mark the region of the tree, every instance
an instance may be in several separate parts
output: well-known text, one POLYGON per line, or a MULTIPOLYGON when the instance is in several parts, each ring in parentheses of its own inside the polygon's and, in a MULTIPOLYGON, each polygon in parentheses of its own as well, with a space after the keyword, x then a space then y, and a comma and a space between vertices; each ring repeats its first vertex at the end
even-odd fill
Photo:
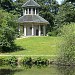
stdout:
POLYGON ((4 11, 5 10, 0 10, 0 47, 1 49, 0 50, 3 52, 5 52, 13 50, 15 37, 16 33, 16 28, 17 30, 16 26, 17 28, 16 24, 17 25, 15 21, 15 16, 11 14, 4 11))
POLYGON ((42 17, 46 19, 50 24, 49 25, 48 24, 46 28, 47 32, 51 32, 53 30, 54 24, 54 17, 50 12, 44 11, 46 12, 41 11, 40 13, 42 17))
POLYGON ((60 7, 57 15, 55 16, 55 20, 56 28, 58 28, 65 24, 72 23, 70 22, 75 22, 74 16, 75 18, 75 12, 74 14, 75 10, 74 5, 73 4, 68 2, 64 2, 60 7))
POLYGON ((75 0, 66 0, 66 2, 75 2, 75 0))
POLYGON ((9 11, 14 10, 14 8, 13 1, 11 0, 0 0, 1 5, 2 9, 3 9, 9 12, 9 11))
MULTIPOLYGON (((59 5, 58 4, 55 0, 50 1, 52 0, 46 0, 42 1, 42 3, 41 8, 42 6, 40 13, 41 16, 47 20, 47 21, 51 24, 47 25, 46 29, 47 27, 46 31, 47 29, 47 32, 52 32, 55 26, 54 22, 55 18, 56 13, 57 15, 59 5)), ((39 3, 39 2, 38 1, 38 3, 39 3)))

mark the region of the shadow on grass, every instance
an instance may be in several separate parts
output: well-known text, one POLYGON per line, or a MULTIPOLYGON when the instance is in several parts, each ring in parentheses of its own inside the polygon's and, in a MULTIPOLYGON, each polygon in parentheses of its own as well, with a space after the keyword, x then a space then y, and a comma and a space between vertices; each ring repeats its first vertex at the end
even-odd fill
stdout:
POLYGON ((15 52, 25 50, 26 50, 26 49, 20 46, 18 46, 14 44, 10 47, 5 47, 4 45, 0 51, 2 53, 7 53, 10 52, 8 53, 15 52))

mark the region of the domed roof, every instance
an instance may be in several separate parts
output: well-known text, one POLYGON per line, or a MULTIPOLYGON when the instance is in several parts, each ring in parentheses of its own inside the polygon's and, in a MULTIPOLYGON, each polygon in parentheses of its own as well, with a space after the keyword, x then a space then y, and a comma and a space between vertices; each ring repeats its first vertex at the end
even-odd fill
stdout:
POLYGON ((40 5, 33 0, 28 0, 24 5, 23 3, 22 7, 40 7, 40 5))

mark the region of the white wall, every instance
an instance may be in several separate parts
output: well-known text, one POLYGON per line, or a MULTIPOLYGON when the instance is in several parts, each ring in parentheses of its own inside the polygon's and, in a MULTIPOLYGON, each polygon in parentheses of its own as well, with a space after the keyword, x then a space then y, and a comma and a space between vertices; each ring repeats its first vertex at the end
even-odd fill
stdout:
POLYGON ((27 36, 31 36, 32 34, 32 29, 29 28, 32 26, 27 26, 27 36))
MULTIPOLYGON (((27 36, 32 36, 32 29, 29 28, 33 26, 31 25, 30 27, 28 24, 27 28, 26 32, 27 30, 27 36)), ((38 29, 39 31, 39 27, 38 26, 34 26, 34 36, 36 36, 36 30, 38 29)))

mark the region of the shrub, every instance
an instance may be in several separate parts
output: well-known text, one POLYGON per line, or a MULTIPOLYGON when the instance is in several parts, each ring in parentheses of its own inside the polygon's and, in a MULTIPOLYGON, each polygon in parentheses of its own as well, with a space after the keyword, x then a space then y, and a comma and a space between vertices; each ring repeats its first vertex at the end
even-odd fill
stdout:
POLYGON ((62 40, 63 39, 60 46, 60 52, 61 50, 60 55, 60 61, 66 65, 71 64, 69 65, 73 64, 75 59, 74 60, 75 54, 75 24, 73 23, 72 23, 68 25, 64 25, 62 29, 61 27, 62 40))
POLYGON ((0 42, 3 52, 6 52, 11 51, 14 45, 15 33, 14 29, 7 27, 2 30, 4 30, 2 34, 1 40, 0 41, 2 42, 0 42))
POLYGON ((48 65, 49 61, 47 59, 39 57, 40 58, 38 58, 33 62, 37 65, 48 65))
POLYGON ((50 36, 54 36, 57 35, 53 32, 48 32, 47 35, 50 36))
POLYGON ((17 33, 16 34, 17 30, 16 32, 17 28, 17 25, 15 21, 13 21, 17 19, 16 18, 15 19, 16 15, 15 16, 13 15, 2 10, 0 10, 0 17, 1 15, 0 20, 0 51, 3 52, 9 52, 15 50, 13 48, 14 44, 15 36, 17 33))
POLYGON ((32 65, 33 63, 33 61, 31 57, 25 57, 23 60, 23 64, 32 65))
POLYGON ((7 59, 7 60, 9 64, 11 64, 15 63, 16 64, 18 60, 15 56, 13 56, 7 59))
POLYGON ((4 59, 2 58, 0 58, 0 65, 3 65, 4 63, 4 59))

